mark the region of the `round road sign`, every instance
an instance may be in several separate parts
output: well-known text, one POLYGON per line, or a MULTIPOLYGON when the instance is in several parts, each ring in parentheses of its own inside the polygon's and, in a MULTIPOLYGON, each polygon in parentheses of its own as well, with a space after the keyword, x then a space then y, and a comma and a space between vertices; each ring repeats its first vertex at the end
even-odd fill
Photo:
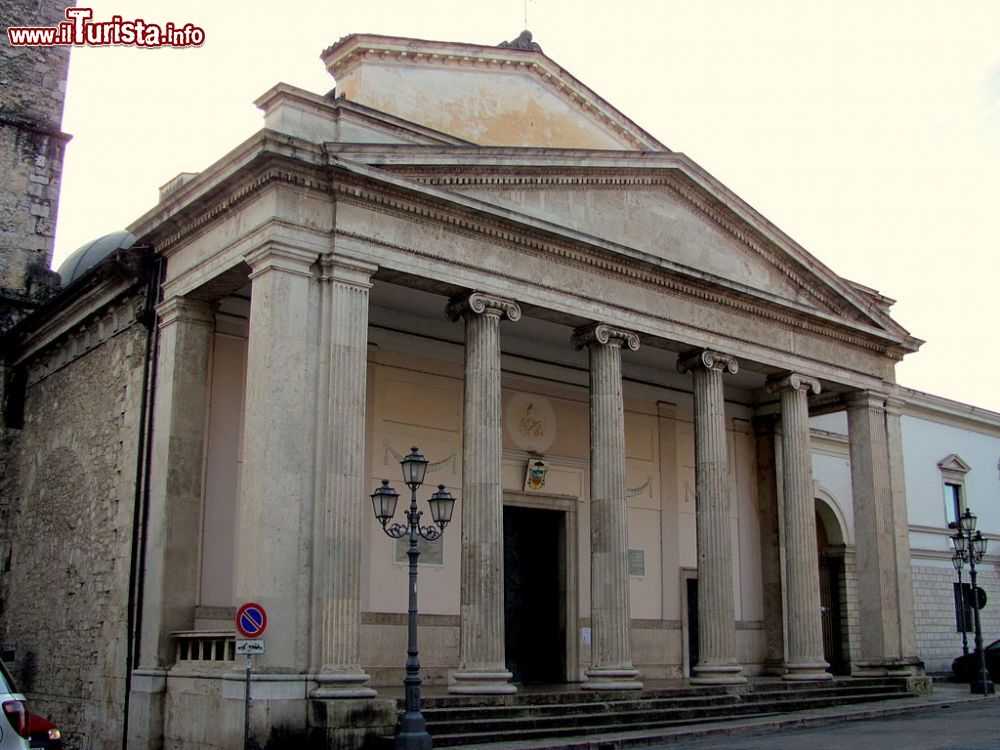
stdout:
POLYGON ((236 615, 235 622, 238 631, 245 637, 250 639, 259 638, 262 636, 267 626, 267 617, 264 608, 259 604, 251 602, 243 605, 239 608, 236 615))

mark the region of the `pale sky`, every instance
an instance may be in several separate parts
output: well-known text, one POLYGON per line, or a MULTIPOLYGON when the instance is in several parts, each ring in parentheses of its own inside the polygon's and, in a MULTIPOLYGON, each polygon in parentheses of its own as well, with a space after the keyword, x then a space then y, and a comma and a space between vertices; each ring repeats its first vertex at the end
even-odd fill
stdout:
MULTIPOLYGON (((687 154, 837 273, 898 300, 892 315, 925 345, 896 369, 902 385, 1000 412, 997 294, 1000 261, 1000 1, 892 0, 771 0, 615 0, 528 0, 528 26, 546 54, 672 149, 687 154)), ((180 172, 203 170, 263 125, 253 100, 280 80, 323 94, 334 86, 318 54, 345 34, 364 32, 483 44, 512 39, 524 28, 524 0, 458 0, 315 2, 87 0, 96 20, 124 18, 204 27, 206 42, 198 49, 73 48, 63 129, 74 136, 67 149, 57 232, 55 265, 89 239, 125 227, 156 203, 158 187, 180 172)))

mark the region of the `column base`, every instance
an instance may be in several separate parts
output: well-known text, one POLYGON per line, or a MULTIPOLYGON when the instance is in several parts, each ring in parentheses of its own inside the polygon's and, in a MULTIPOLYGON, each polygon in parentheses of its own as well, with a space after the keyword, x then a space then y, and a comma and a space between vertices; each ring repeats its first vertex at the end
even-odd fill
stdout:
POLYGON ((799 681, 821 681, 832 680, 833 675, 825 670, 830 666, 824 662, 817 662, 813 663, 797 663, 785 665, 787 672, 781 676, 783 680, 792 682, 799 681))
POLYGON ((459 671, 451 674, 447 691, 452 694, 473 695, 503 695, 517 693, 517 687, 509 681, 514 677, 509 671, 501 670, 497 671, 459 671))
POLYGON ((587 679, 581 686, 582 689, 596 691, 635 690, 643 689, 643 683, 636 679, 639 675, 638 670, 631 668, 618 669, 612 668, 595 668, 585 671, 587 679))
POLYGON ((851 671, 853 676, 897 677, 904 678, 924 676, 925 672, 923 663, 919 658, 889 658, 881 660, 863 660, 856 663, 856 668, 851 671))
POLYGON ((328 673, 318 673, 314 679, 320 684, 309 692, 310 698, 321 699, 347 699, 372 698, 377 695, 376 691, 365 684, 370 680, 370 676, 362 671, 358 672, 328 673))
POLYGON ((692 670, 693 674, 689 679, 689 683, 697 685, 738 685, 747 684, 748 680, 742 673, 742 667, 738 665, 697 665, 692 670))

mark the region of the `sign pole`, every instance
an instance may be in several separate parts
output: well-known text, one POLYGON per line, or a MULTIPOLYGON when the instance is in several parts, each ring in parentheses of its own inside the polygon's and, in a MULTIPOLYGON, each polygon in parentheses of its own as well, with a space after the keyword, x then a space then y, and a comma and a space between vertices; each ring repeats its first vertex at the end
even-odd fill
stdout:
POLYGON ((244 750, 250 750, 251 746, 250 741, 250 683, 252 667, 252 655, 248 653, 246 661, 245 701, 244 734, 244 750))
POLYGON ((244 750, 251 750, 250 718, 251 696, 251 676, 253 665, 253 654, 263 654, 266 646, 261 638, 267 628, 267 616, 264 607, 254 602, 249 602, 242 605, 237 611, 235 619, 236 628, 246 641, 237 639, 236 647, 237 654, 246 654, 246 671, 244 705, 244 750))

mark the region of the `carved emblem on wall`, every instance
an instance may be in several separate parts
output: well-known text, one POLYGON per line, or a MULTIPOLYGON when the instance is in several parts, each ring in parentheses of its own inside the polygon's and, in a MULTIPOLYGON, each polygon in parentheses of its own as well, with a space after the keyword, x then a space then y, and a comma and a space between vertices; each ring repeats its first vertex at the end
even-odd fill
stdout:
POLYGON ((535 459, 528 462, 524 487, 525 491, 541 491, 545 486, 548 464, 542 460, 535 459))
POLYGON ((556 435, 556 420, 555 413, 549 400, 545 397, 523 393, 515 393, 508 403, 504 417, 508 433, 516 446, 522 450, 543 453, 552 445, 556 435))

